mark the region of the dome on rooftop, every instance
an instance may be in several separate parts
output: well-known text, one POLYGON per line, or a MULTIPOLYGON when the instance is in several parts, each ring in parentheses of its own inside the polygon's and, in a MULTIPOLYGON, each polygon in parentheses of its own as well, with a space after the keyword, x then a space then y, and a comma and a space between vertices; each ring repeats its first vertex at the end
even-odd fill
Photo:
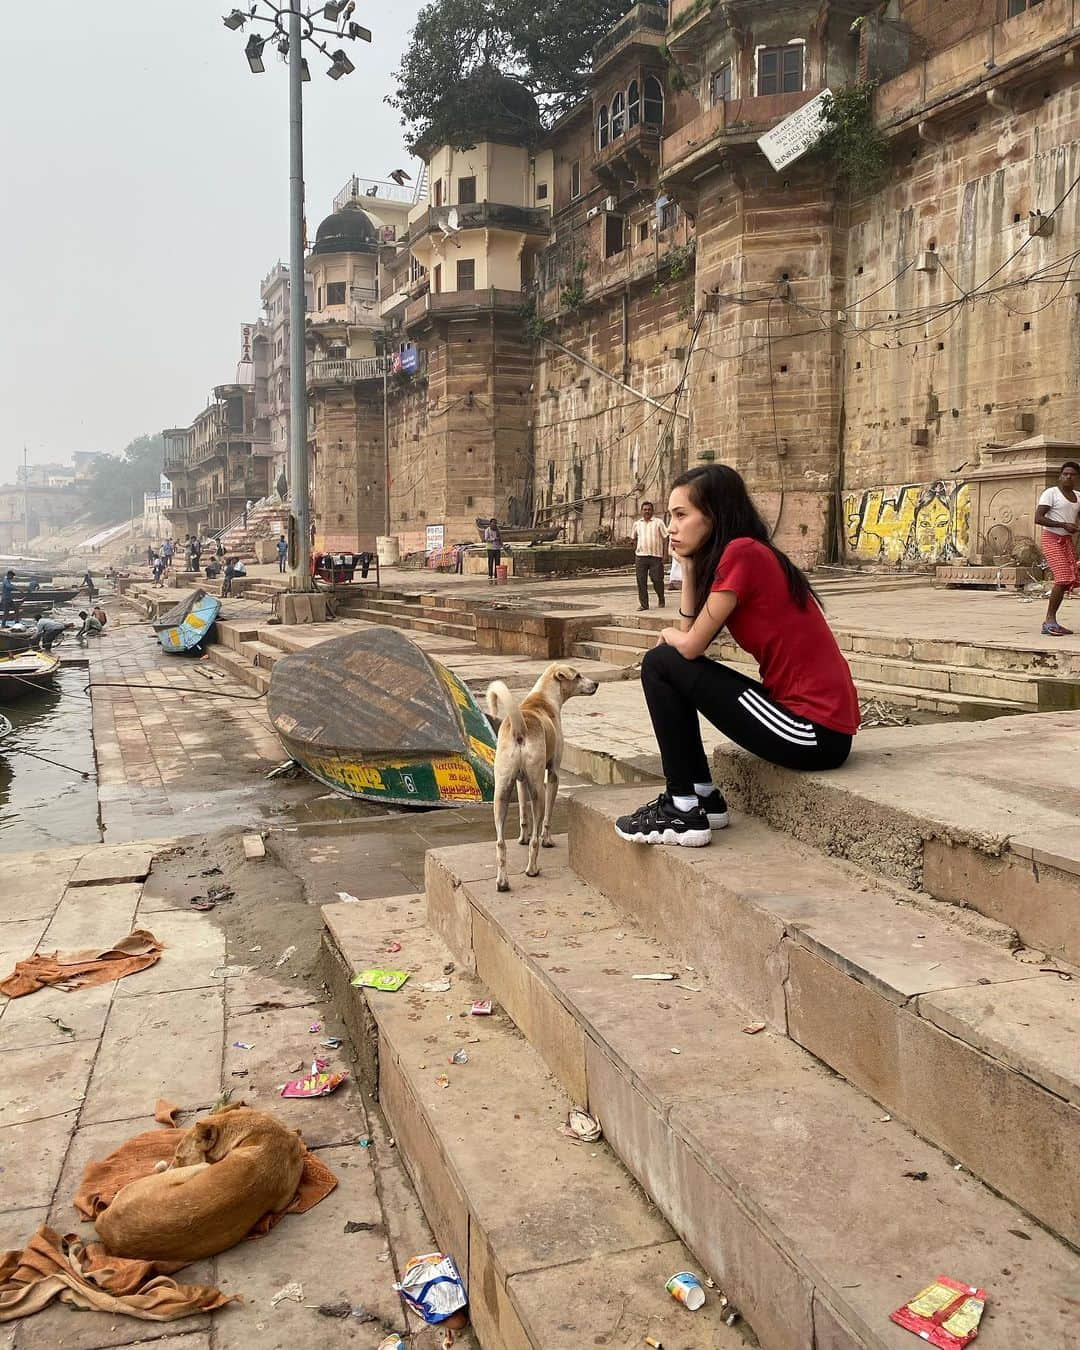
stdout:
POLYGON ((364 210, 357 205, 349 203, 342 210, 335 212, 323 220, 317 229, 315 243, 311 251, 315 254, 354 252, 373 252, 378 246, 377 227, 364 210))

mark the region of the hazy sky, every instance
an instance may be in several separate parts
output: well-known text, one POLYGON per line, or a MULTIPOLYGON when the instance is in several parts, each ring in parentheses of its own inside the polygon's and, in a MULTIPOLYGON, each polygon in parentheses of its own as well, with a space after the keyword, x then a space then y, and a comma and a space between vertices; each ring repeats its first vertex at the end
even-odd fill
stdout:
MULTIPOLYGON (((287 73, 267 48, 265 75, 250 75, 243 53, 245 34, 224 29, 220 18, 233 4, 210 0, 49 0, 4 7, 5 76, 0 83, 0 171, 3 177, 0 352, 0 481, 10 481, 27 445, 32 462, 64 458, 74 449, 118 451, 136 435, 191 421, 213 385, 234 378, 241 322, 259 317, 259 281, 288 250, 288 166, 287 73)), ((374 42, 349 44, 358 70, 335 83, 324 75, 325 59, 311 53, 312 82, 305 86, 305 147, 309 238, 350 174, 382 179, 395 167, 415 167, 404 152, 397 113, 382 101, 421 0, 404 0, 390 7, 359 4, 354 17, 372 30, 374 42)))

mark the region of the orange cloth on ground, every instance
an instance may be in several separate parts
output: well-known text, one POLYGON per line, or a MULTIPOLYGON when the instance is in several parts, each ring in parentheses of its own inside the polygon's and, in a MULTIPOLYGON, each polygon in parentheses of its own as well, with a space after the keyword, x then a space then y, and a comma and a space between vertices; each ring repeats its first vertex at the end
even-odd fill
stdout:
MULTIPOLYGON (((62 1237, 44 1225, 34 1234, 23 1251, 0 1252, 0 1324, 36 1313, 55 1299, 72 1307, 128 1315, 145 1320, 167 1321, 222 1307, 238 1296, 226 1296, 212 1286, 182 1285, 168 1277, 182 1266, 175 1263, 146 1261, 110 1256, 101 1242, 84 1243, 75 1234, 62 1237)), ((125 1142, 108 1157, 88 1165, 73 1203, 81 1216, 90 1222, 105 1210, 125 1184, 152 1174, 158 1161, 171 1161, 184 1130, 176 1127, 144 1132, 125 1142)), ((296 1196, 286 1211, 262 1216, 248 1236, 253 1239, 269 1232, 288 1213, 305 1213, 332 1192, 338 1183, 333 1173, 311 1153, 306 1151, 296 1196)), ((167 1114, 171 1104, 159 1099, 156 1111, 167 1114)))
POLYGON ((112 946, 102 950, 93 949, 68 953, 37 954, 17 963, 13 973, 0 983, 0 992, 12 999, 33 993, 47 986, 56 986, 66 991, 103 984, 146 969, 159 961, 164 945, 146 930, 137 929, 112 946))
POLYGON ((100 1242, 85 1244, 75 1235, 60 1236, 55 1230, 42 1225, 23 1249, 0 1253, 0 1323, 30 1316, 56 1300, 72 1308, 123 1314, 150 1321, 167 1321, 218 1308, 236 1299, 210 1286, 180 1284, 168 1276, 168 1264, 111 1257, 100 1242))

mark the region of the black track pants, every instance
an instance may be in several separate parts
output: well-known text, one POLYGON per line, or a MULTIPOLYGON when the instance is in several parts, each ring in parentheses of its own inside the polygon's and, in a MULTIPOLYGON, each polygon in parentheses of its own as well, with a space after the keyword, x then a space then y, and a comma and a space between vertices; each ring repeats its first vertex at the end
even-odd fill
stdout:
POLYGON ((664 644, 649 650, 642 661, 642 685, 661 755, 669 792, 678 795, 691 795, 694 783, 710 781, 711 771, 701 738, 699 713, 738 745, 765 760, 786 768, 808 771, 833 769, 842 766, 850 752, 852 737, 806 720, 790 712, 768 695, 761 684, 720 663, 704 657, 688 661, 674 647, 664 644))

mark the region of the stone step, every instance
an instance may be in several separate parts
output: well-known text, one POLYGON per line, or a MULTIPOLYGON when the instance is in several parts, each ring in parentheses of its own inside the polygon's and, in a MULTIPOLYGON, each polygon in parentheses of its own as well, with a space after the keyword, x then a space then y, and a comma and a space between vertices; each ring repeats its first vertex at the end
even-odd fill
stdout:
MULTIPOLYGON (((856 677, 857 690, 863 699, 875 699, 888 704, 965 720, 976 720, 1035 711, 1031 703, 1005 697, 955 693, 856 677)), ((569 644, 568 656, 596 660, 612 666, 631 666, 638 663, 643 652, 633 648, 592 641, 580 641, 569 644)), ((756 664, 727 659, 726 663, 753 678, 759 678, 756 664)), ((724 653, 714 653, 719 660, 724 653)))
POLYGON ((243 643, 257 638, 260 630, 258 624, 252 620, 219 620, 214 625, 214 639, 216 644, 224 646, 233 650, 239 650, 243 643))
MULTIPOLYGON (((578 822, 572 863, 592 849, 591 871, 640 907, 661 941, 571 869, 560 837, 534 880, 515 870, 509 895, 496 892, 491 845, 432 851, 427 856, 428 917, 458 960, 476 973, 572 1097, 598 1116, 610 1143, 682 1239, 745 1314, 766 1349, 903 1350, 910 1338, 887 1320, 889 1312, 940 1272, 991 1287, 991 1311, 980 1338, 989 1346, 1065 1344, 1073 1318, 1080 1257, 951 1159, 817 1060, 777 1023, 777 993, 791 1000, 792 1031, 810 1025, 806 1002, 820 995, 812 977, 791 959, 798 929, 785 917, 770 927, 757 905, 733 906, 730 888, 703 885, 699 850, 645 849, 616 857, 608 814, 616 798, 588 791, 570 805, 604 818, 604 839, 578 822), (634 980, 632 975, 676 971, 677 981, 634 980), (746 1034, 753 1016, 772 1024, 760 1034, 746 1034), (791 965, 792 992, 785 989, 780 960, 791 965)), ((969 1099, 970 1076, 953 1077, 977 1052, 967 1045, 920 1066, 918 1040, 904 1045, 922 1098, 972 1136, 1004 1131, 990 1086, 979 1088, 981 1111, 969 1099)), ((897 1042, 883 1034, 904 1010, 839 970, 825 982, 843 979, 889 1006, 861 1038, 870 1062, 897 1060, 897 1042)), ((833 1022, 844 1048, 859 1040, 860 1023, 833 1022)), ((1010 1136, 1011 1165, 1025 1167, 1026 1127, 1022 1143, 1010 1136)), ((1065 1152, 1048 1169, 1041 1188, 1058 1184, 1065 1152)), ((1007 1071, 987 1054, 985 1068, 1003 1085, 1007 1071)), ((916 1031, 924 1019, 911 1012, 904 1031, 916 1031)), ((726 848, 711 849, 722 877, 726 848)), ((828 966, 810 942, 799 950, 828 966)), ((959 960, 955 941, 944 960, 959 960)), ((889 980, 880 960, 874 974, 889 980)))
POLYGON ((346 600, 340 612, 354 615, 354 605, 369 610, 376 610, 392 616, 400 616, 403 620, 416 618, 475 627, 475 616, 472 611, 455 606, 448 597, 443 604, 433 604, 427 596, 416 601, 390 598, 369 594, 364 596, 346 600))
POLYGON ((361 606, 350 605, 345 612, 347 617, 361 619, 371 622, 412 630, 459 638, 466 641, 472 641, 475 636, 475 625, 448 622, 440 619, 427 618, 400 611, 390 611, 365 605, 361 606))
POLYGON ((227 672, 242 683, 263 694, 268 689, 270 680, 269 672, 259 668, 246 657, 241 650, 235 650, 220 644, 213 644, 207 647, 207 658, 210 663, 227 672))
POLYGON ((285 655, 282 648, 259 639, 252 639, 243 643, 239 649, 239 654, 247 657, 252 665, 268 672, 271 671, 276 661, 285 655))
POLYGON ((745 1350, 748 1340, 742 1328, 725 1326, 716 1294, 692 1317, 666 1294, 663 1283, 675 1271, 700 1268, 604 1143, 576 1144, 558 1132, 572 1102, 552 1080, 538 1054, 520 1037, 502 1012, 483 1019, 466 1015, 472 1001, 490 996, 479 980, 455 971, 448 993, 424 993, 422 983, 441 979, 450 953, 425 924, 422 897, 401 896, 359 904, 325 906, 324 971, 359 1057, 361 1072, 374 1092, 442 1250, 454 1256, 469 1293, 471 1326, 485 1350, 558 1350, 605 1343, 612 1328, 625 1322, 631 1330, 611 1344, 641 1343, 648 1334, 661 1344, 704 1350, 745 1350), (385 963, 390 941, 403 945, 393 964, 411 972, 410 983, 395 995, 355 989, 348 984, 353 971, 385 963), (469 1063, 450 1065, 451 1054, 464 1047, 469 1063), (437 1085, 440 1073, 448 1076, 449 1088, 437 1085))

